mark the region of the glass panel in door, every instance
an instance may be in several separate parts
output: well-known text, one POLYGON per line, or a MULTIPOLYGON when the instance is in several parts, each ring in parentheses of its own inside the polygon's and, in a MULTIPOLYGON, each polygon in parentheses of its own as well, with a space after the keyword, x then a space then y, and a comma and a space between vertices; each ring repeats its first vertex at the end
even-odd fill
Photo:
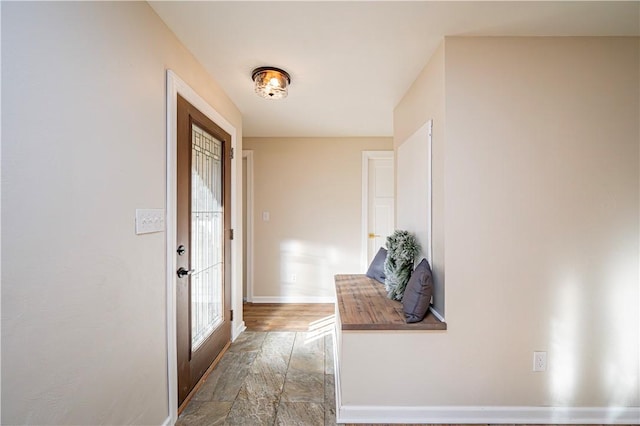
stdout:
POLYGON ((191 277, 191 346, 193 352, 223 323, 224 296, 223 292, 224 242, 223 187, 222 143, 197 125, 192 124, 191 230, 191 266, 193 270, 191 277))

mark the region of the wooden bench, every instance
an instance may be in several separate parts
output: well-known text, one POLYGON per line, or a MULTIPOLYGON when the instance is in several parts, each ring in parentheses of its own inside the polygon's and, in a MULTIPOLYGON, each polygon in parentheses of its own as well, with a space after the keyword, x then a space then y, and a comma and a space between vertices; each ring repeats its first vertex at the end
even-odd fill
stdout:
MULTIPOLYGON (((432 367, 421 362, 421 352, 415 349, 433 346, 434 351, 441 347, 443 339, 447 338, 446 333, 447 325, 435 317, 430 311, 420 323, 406 324, 401 303, 387 298, 384 285, 364 275, 335 275, 336 297, 336 314, 334 347, 336 399, 336 416, 338 423, 359 423, 370 418, 371 413, 376 413, 383 401, 387 401, 389 394, 402 395, 406 390, 405 384, 413 382, 432 367), (411 363, 415 368, 401 372, 380 363, 384 359, 411 363)), ((405 406, 384 406, 388 410, 406 410, 405 406)))
POLYGON ((362 274, 354 275, 335 275, 335 281, 337 302, 337 308, 341 330, 446 330, 446 324, 438 319, 429 311, 426 317, 420 323, 406 323, 401 303, 387 298, 386 292, 383 284, 362 274))

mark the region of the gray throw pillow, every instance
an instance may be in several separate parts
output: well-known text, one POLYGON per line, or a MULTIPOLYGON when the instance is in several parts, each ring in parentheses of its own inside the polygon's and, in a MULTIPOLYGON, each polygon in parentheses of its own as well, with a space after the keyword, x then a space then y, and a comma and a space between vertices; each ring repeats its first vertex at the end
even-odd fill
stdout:
POLYGON ((385 283, 384 265, 387 255, 387 250, 381 247, 372 261, 366 273, 366 276, 374 279, 383 284, 385 283))
POLYGON ((428 310, 432 296, 433 288, 433 282, 432 273, 429 264, 426 259, 423 259, 416 268, 412 274, 405 290, 402 302, 405 318, 407 323, 419 322, 423 320, 428 310))

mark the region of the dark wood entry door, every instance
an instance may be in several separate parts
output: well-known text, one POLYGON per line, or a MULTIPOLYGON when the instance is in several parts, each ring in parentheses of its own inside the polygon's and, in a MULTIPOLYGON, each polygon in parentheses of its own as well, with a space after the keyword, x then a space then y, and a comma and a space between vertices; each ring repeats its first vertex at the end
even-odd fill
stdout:
POLYGON ((178 95, 177 138, 177 244, 176 250, 177 280, 177 325, 178 401, 180 406, 190 392, 213 362, 230 341, 231 333, 230 290, 231 160, 231 137, 218 126, 183 98, 178 95))

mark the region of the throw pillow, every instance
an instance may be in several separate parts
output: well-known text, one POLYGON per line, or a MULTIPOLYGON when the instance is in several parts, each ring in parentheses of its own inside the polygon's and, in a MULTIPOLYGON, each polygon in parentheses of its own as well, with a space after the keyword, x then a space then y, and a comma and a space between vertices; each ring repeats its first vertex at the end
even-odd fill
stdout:
POLYGON ((373 259, 365 275, 378 281, 383 284, 385 283, 384 265, 387 255, 387 250, 384 248, 380 248, 376 255, 373 259))
POLYGON ((431 270, 428 261, 423 258, 412 274, 405 290, 402 302, 406 321, 408 323, 421 322, 424 318, 428 310, 432 296, 433 288, 433 279, 431 270))

